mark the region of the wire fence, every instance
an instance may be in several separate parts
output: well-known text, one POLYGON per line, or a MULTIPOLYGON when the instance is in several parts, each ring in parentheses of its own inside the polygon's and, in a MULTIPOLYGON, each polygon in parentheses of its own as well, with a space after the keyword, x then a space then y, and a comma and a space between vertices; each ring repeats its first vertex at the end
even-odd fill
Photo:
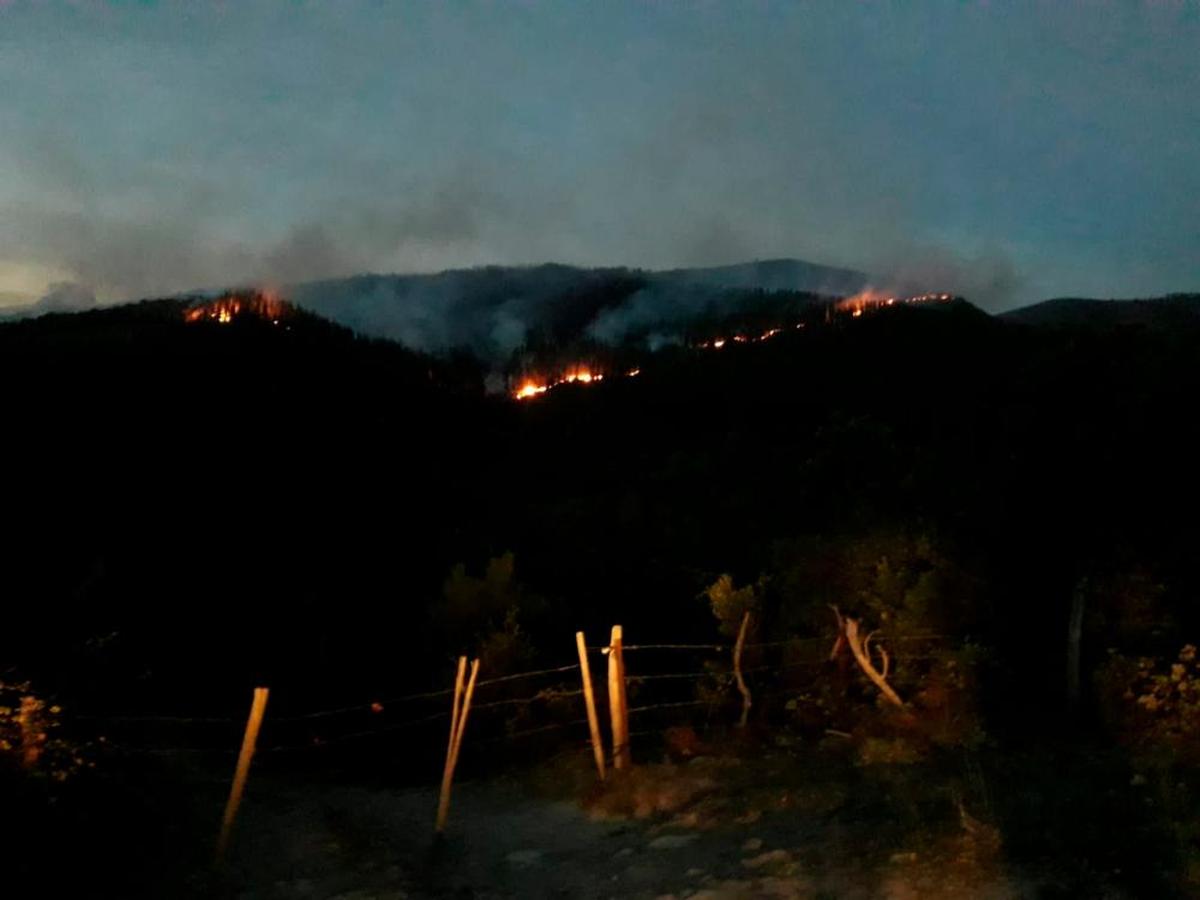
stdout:
MULTIPOLYGON (((431 751, 438 747, 434 725, 445 725, 452 715, 450 707, 416 714, 420 705, 443 701, 449 706, 454 687, 401 694, 323 709, 265 717, 265 738, 255 752, 269 756, 314 752, 427 730, 431 751), (355 727, 363 718, 371 721, 370 727, 355 727), (396 720, 396 714, 411 710, 409 717, 396 720)), ((475 746, 486 746, 586 727, 579 662, 479 679, 474 687, 481 697, 471 705, 475 746), (515 696, 487 696, 491 689, 504 690, 539 678, 554 681, 551 685, 515 696), (532 720, 537 717, 553 720, 539 723, 532 720)), ((736 645, 719 643, 650 643, 622 645, 622 653, 634 654, 636 672, 624 674, 624 684, 638 704, 627 707, 628 715, 718 707, 739 702, 730 657, 736 645), (665 664, 659 672, 650 661, 656 653, 684 652, 707 656, 704 667, 681 669, 665 664), (705 686, 703 697, 696 689, 705 686)), ((236 753, 241 719, 235 716, 118 714, 108 715, 87 714, 73 717, 89 727, 106 726, 110 732, 98 744, 107 753, 137 756, 204 755, 227 756, 236 753), (181 726, 191 732, 190 725, 207 728, 204 740, 163 744, 145 732, 158 728, 161 737, 178 737, 181 726)), ((742 652, 791 648, 801 652, 814 648, 821 649, 801 659, 784 658, 775 662, 741 668, 741 674, 752 679, 804 669, 817 669, 829 663, 830 638, 817 636, 743 643, 742 652)), ((889 644, 928 644, 944 641, 946 636, 932 633, 889 638, 889 644)), ((933 654, 896 652, 892 659, 896 664, 933 658, 933 654)), ((608 655, 610 646, 587 646, 589 654, 608 655)))
MULTIPOLYGON (((312 710, 266 715, 268 688, 258 688, 243 735, 237 716, 122 713, 79 715, 74 720, 85 728, 106 730, 92 744, 110 755, 141 759, 219 761, 223 767, 236 754, 237 764, 218 844, 218 858, 228 841, 253 755, 278 760, 284 768, 307 760, 360 762, 371 754, 419 756, 432 760, 446 748, 436 830, 445 827, 451 785, 469 720, 472 735, 467 747, 480 768, 504 758, 501 747, 532 761, 547 752, 591 751, 601 780, 607 767, 629 766, 633 739, 649 745, 656 736, 668 748, 677 739, 677 752, 699 738, 695 727, 735 727, 734 708, 741 706, 736 727, 745 727, 751 707, 770 710, 773 698, 801 695, 825 667, 839 668, 833 659, 857 633, 846 630, 837 640, 816 636, 747 643, 748 612, 743 618, 736 643, 654 643, 623 645, 617 626, 610 646, 586 647, 582 634, 577 635, 578 662, 477 679, 479 660, 472 663, 470 681, 465 681, 468 660, 460 657, 456 686, 408 693, 312 710), (589 656, 608 657, 603 699, 607 707, 610 741, 603 738, 589 656), (626 653, 633 659, 633 672, 625 670, 626 653)), ((892 655, 882 654, 884 668, 934 658, 947 636, 929 633, 891 637, 892 655)), ((890 691, 866 657, 869 638, 850 648, 852 657, 881 691, 890 691)), ((827 733, 850 737, 846 732, 827 729, 827 733)))

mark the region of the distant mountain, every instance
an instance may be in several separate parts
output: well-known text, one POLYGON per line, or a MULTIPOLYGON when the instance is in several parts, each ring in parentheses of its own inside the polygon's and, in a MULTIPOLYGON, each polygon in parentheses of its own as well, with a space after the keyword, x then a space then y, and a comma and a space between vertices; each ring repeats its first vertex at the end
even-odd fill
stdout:
POLYGON ((413 348, 432 351, 464 346, 488 360, 501 360, 529 341, 567 343, 587 338, 612 343, 653 332, 672 332, 695 318, 715 312, 733 311, 749 297, 764 292, 804 292, 838 295, 856 292, 868 284, 866 274, 790 259, 780 259, 717 267, 652 271, 623 268, 582 268, 556 264, 521 267, 492 266, 423 275, 370 275, 300 284, 284 290, 296 304, 364 334, 395 339, 413 348))
MULTIPOLYGON (((489 266, 427 274, 364 275, 296 284, 283 289, 286 297, 299 306, 365 336, 393 339, 419 351, 439 352, 462 347, 493 363, 504 361, 518 348, 531 343, 561 345, 592 341, 610 344, 650 338, 656 344, 677 334, 695 320, 742 312, 747 303, 761 305, 764 294, 790 293, 841 296, 861 291, 870 281, 864 273, 792 259, 772 259, 722 266, 655 271, 617 267, 587 268, 552 263, 529 266, 489 266)), ((13 319, 94 307, 94 297, 83 303, 60 292, 32 304, 0 312, 0 319, 13 319)), ((218 296, 219 291, 191 291, 186 296, 218 296)))
POLYGON ((1116 327, 1137 327, 1155 329, 1200 328, 1200 294, 1174 294, 1156 298, 1119 300, 1105 300, 1086 298, 1055 298, 1001 314, 1000 318, 1013 323, 1043 327, 1082 329, 1110 329, 1116 327))
POLYGON ((815 264, 801 260, 784 258, 713 267, 666 270, 654 273, 653 278, 660 283, 692 284, 723 288, 756 289, 771 291, 797 291, 836 295, 850 294, 865 289, 870 282, 869 276, 861 272, 815 264))

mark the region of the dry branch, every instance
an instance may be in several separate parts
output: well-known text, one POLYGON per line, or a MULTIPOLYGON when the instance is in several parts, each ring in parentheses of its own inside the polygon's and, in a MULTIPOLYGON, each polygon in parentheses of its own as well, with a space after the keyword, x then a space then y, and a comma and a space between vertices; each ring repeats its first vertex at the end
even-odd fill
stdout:
POLYGON ((860 621, 841 614, 837 607, 831 606, 837 620, 840 633, 834 649, 835 657, 843 644, 848 647, 858 666, 889 702, 900 708, 906 708, 905 703, 887 681, 887 677, 890 671, 890 658, 882 647, 878 648, 882 662, 882 670, 876 667, 871 656, 871 642, 876 633, 871 631, 864 636, 860 630, 860 621))

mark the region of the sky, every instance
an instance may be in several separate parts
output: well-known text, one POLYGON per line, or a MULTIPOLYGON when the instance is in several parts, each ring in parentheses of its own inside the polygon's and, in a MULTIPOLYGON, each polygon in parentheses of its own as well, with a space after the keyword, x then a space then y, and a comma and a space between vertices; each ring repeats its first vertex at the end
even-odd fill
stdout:
POLYGON ((1140 296, 1200 289, 1200 1, 1183 2, 700 2, 384 2, 380 0, 115 2, 0 0, 0 307, 38 300, 69 306, 259 281, 285 283, 365 272, 422 272, 482 264, 563 263, 668 267, 786 256, 933 283, 997 310, 1059 295, 1140 296))

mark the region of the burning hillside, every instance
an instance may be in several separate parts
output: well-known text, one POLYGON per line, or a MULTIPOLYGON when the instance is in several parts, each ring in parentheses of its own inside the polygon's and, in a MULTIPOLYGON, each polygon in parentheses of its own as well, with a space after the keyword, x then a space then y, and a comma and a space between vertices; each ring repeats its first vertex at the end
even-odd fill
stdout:
POLYGON ((948 302, 954 298, 950 293, 929 293, 901 297, 869 288, 845 298, 835 305, 835 310, 841 312, 849 311, 853 317, 861 317, 864 312, 899 305, 913 305, 948 302))
MULTIPOLYGON (((707 337, 684 340, 684 345, 697 350, 720 350, 729 345, 751 345, 769 341, 790 330, 802 330, 811 325, 829 325, 838 317, 848 314, 852 318, 859 318, 865 314, 894 307, 949 303, 955 297, 948 293, 931 293, 903 296, 868 289, 853 295, 827 304, 797 320, 793 319, 785 322, 764 323, 761 317, 753 317, 753 321, 725 322, 724 326, 709 331, 707 337)), ((545 364, 537 368, 542 374, 534 374, 529 370, 510 381, 510 395, 516 400, 528 400, 538 397, 559 386, 569 384, 597 384, 612 376, 612 366, 574 362, 564 365, 545 364), (556 371, 554 375, 544 374, 548 370, 556 371)), ((641 370, 637 365, 618 371, 625 377, 636 377, 641 370)))
POLYGON ((214 299, 193 302, 184 312, 184 320, 189 323, 206 322, 214 322, 220 324, 229 324, 239 317, 250 317, 270 322, 276 325, 293 314, 292 307, 273 293, 255 291, 243 293, 229 293, 214 299))
MULTIPOLYGON (((529 399, 543 394, 552 388, 567 384, 593 384, 603 382, 607 376, 603 373, 586 367, 570 367, 561 374, 550 378, 542 376, 526 376, 519 379, 517 387, 511 392, 514 398, 520 400, 529 399)), ((640 374, 640 369, 635 368, 622 373, 626 377, 634 377, 640 374)))

